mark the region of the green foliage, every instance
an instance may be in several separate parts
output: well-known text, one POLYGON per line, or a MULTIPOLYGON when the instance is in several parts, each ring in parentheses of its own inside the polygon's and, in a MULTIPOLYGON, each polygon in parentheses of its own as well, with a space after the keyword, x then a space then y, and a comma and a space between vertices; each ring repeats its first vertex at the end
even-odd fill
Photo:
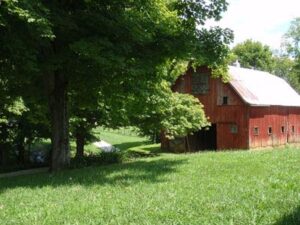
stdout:
POLYGON ((247 68, 252 68, 264 71, 272 72, 274 64, 274 59, 273 61, 272 53, 268 45, 263 45, 263 44, 257 41, 249 40, 247 40, 242 43, 236 45, 232 50, 242 67, 247 68))
POLYGON ((28 109, 24 104, 24 102, 22 98, 17 98, 13 100, 7 99, 7 102, 1 102, 1 107, 2 111, 0 114, 0 122, 4 124, 7 124, 18 117, 20 117, 24 112, 28 111, 28 109))
POLYGON ((282 44, 284 51, 283 56, 284 54, 283 58, 287 58, 285 60, 280 62, 281 64, 282 65, 278 64, 278 67, 282 68, 283 67, 288 67, 288 69, 287 73, 289 74, 288 79, 288 80, 292 83, 290 84, 296 88, 299 93, 300 91, 300 18, 295 18, 291 23, 291 24, 287 32, 284 36, 284 40, 282 44))
POLYGON ((193 25, 195 24, 199 24, 203 25, 207 19, 211 19, 220 20, 221 18, 221 12, 226 11, 228 3, 225 0, 209 2, 211 1, 203 1, 199 2, 191 0, 182 0, 180 1, 171 1, 175 8, 183 18, 185 23, 189 23, 193 25))
MULTIPOLYGON (((246 41, 242 43, 237 45, 232 49, 232 53, 229 58, 231 63, 237 60, 239 61, 242 67, 248 68, 252 68, 260 70, 269 72, 285 79, 295 90, 300 91, 299 73, 296 69, 297 65, 297 59, 292 59, 287 55, 282 53, 274 56, 270 49, 270 47, 259 42, 250 40, 246 40, 246 41)), ((295 21, 285 36, 285 41, 283 45, 285 48, 285 52, 287 53, 292 51, 292 44, 288 44, 288 40, 290 40, 291 36, 291 30, 295 30, 295 21)))
POLYGON ((300 56, 300 17, 299 17, 297 18, 296 18, 292 21, 290 26, 287 32, 284 36, 284 40, 283 45, 285 48, 286 52, 290 55, 295 58, 299 58, 300 56))
POLYGON ((184 136, 192 132, 200 129, 209 125, 203 109, 203 105, 199 101, 199 100, 192 96, 188 94, 173 93, 169 98, 166 97, 163 101, 160 111, 162 120, 161 121, 162 129, 167 136, 167 137, 172 138, 176 136, 184 136))
POLYGON ((24 102, 22 98, 17 98, 12 104, 7 107, 7 112, 11 114, 13 114, 19 116, 23 114, 24 112, 28 111, 28 109, 24 104, 24 102))
POLYGON ((16 98, 16 99, 5 102, 0 103, 1 105, 2 110, 0 113, 0 147, 1 149, 1 145, 8 145, 10 149, 12 147, 17 135, 18 128, 18 124, 24 112, 28 111, 28 109, 24 104, 23 100, 20 98, 16 98))
POLYGON ((140 103, 134 100, 128 104, 131 109, 131 115, 130 121, 140 128, 143 134, 148 135, 159 134, 162 130, 168 137, 172 138, 175 136, 185 136, 185 135, 209 125, 202 106, 198 99, 190 95, 186 94, 175 93, 170 90, 170 84, 166 82, 163 82, 149 90, 149 92, 144 91, 143 96, 139 96, 139 99, 143 99, 143 104, 141 107, 140 103))
MULTIPOLYGON (((197 1, 187 0, 153 0, 139 1, 125 0, 120 2, 116 0, 94 1, 52 1, 6 0, 1 3, 0 14, 0 80, 7 82, 10 91, 7 95, 23 96, 24 101, 40 105, 52 130, 52 141, 59 144, 51 151, 67 157, 68 153, 62 154, 68 147, 60 140, 68 140, 67 121, 50 120, 55 113, 70 112, 71 124, 71 133, 75 134, 79 130, 87 137, 91 129, 98 123, 111 127, 127 125, 132 121, 130 117, 143 117, 149 122, 148 116, 156 115, 161 118, 153 127, 148 122, 146 127, 152 130, 165 129, 171 136, 176 134, 180 135, 206 123, 202 111, 190 97, 184 100, 182 96, 170 93, 169 87, 164 87, 165 95, 161 91, 156 94, 157 88, 161 83, 173 81, 190 61, 201 62, 216 68, 224 63, 228 50, 227 44, 232 40, 232 31, 215 28, 208 30, 198 27, 208 19, 220 19, 222 11, 226 10, 227 4, 224 0, 197 1), (180 115, 179 120, 183 128, 175 124, 176 119, 166 120, 167 116, 175 117, 175 112, 180 115), (173 106, 174 112, 162 110, 168 100, 173 106), (65 99, 65 92, 69 99, 69 104, 56 104, 65 99), (62 130, 55 130, 54 122, 61 126, 62 130), (140 102, 152 104, 143 111, 144 105, 140 102), (139 106, 139 110, 130 110, 132 105, 139 106), (43 109, 50 104, 51 111, 43 109), (154 101, 158 101, 160 106, 154 106, 154 101), (158 97, 166 97, 161 102, 158 97), (175 107, 178 102, 181 106, 175 107), (194 127, 191 122, 196 122, 194 127), (151 112, 158 109, 156 113, 151 112), (139 113, 132 116, 134 112, 139 113)), ((62 115, 54 118, 66 118, 62 115)), ((219 70, 221 74, 225 70, 219 70)))
MULTIPOLYGON (((49 127, 45 119, 45 115, 42 116, 38 113, 43 113, 43 111, 36 112, 37 107, 40 111, 40 105, 35 105, 25 104, 22 98, 17 98, 9 104, 2 106, 2 111, 0 115, 0 155, 3 157, 0 157, 0 163, 2 163, 2 169, 24 168, 30 166, 29 157, 31 148, 31 144, 37 139, 43 137, 49 137, 49 127)), ((32 167, 36 165, 31 164, 32 167)))
POLYGON ((287 56, 276 56, 272 59, 274 59, 274 68, 273 73, 278 76, 283 78, 284 79, 296 90, 300 93, 300 87, 299 76, 299 72, 298 75, 295 69, 296 65, 296 61, 295 60, 290 58, 287 56))
POLYGON ((9 21, 4 20, 5 16, 17 17, 19 19, 30 25, 31 25, 35 26, 36 30, 41 32, 41 36, 44 37, 49 37, 53 38, 54 37, 51 29, 51 25, 47 18, 48 13, 49 15, 49 10, 42 4, 38 1, 29 1, 9 0, 4 0, 0 3, 2 3, 1 7, 3 7, 3 14, 1 14, 1 18, 3 18, 3 26, 9 25, 9 21), (3 15, 6 11, 7 15, 3 15))
POLYGON ((124 159, 124 154, 121 152, 101 152, 100 154, 94 155, 86 156, 82 158, 72 158, 70 167, 71 169, 80 168, 91 166, 108 165, 108 164, 121 163, 124 159))
POLYGON ((40 174, 8 178, 1 178, 0 193, 0 224, 21 224, 25 225, 40 224, 146 224, 172 224, 209 225, 252 224, 267 225, 271 224, 282 225, 298 225, 300 220, 299 214, 300 188, 300 149, 291 147, 286 149, 277 149, 258 151, 247 151, 186 154, 182 155, 166 154, 155 157, 138 159, 128 163, 103 166, 95 166, 81 169, 67 170, 59 173, 49 174, 40 174))

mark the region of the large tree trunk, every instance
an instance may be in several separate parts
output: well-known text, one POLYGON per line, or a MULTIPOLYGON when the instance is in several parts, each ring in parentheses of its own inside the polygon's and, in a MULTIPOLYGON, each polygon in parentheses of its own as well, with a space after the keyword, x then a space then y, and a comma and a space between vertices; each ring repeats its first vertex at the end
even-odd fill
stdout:
POLYGON ((18 163, 24 165, 26 160, 25 159, 25 138, 23 137, 19 139, 16 146, 17 147, 18 155, 18 163))
POLYGON ((8 138, 8 127, 4 125, 0 128, 3 128, 0 131, 1 135, 0 150, 0 166, 4 168, 8 165, 9 148, 9 144, 4 141, 8 138))
POLYGON ((3 143, 1 144, 0 145, 0 166, 4 168, 8 165, 8 153, 7 144, 3 143))
POLYGON ((16 138, 16 146, 18 154, 17 161, 18 159, 18 163, 24 165, 26 160, 25 159, 25 133, 24 129, 23 124, 24 123, 20 122, 18 124, 18 134, 16 138))
POLYGON ((67 109, 67 81, 66 77, 62 74, 57 72, 52 75, 50 75, 50 79, 48 84, 50 88, 49 93, 50 94, 49 99, 51 116, 52 134, 52 139, 51 137, 52 145, 50 168, 51 171, 57 171, 62 169, 68 167, 70 162, 69 141, 69 129, 68 125, 69 125, 67 109))
POLYGON ((77 132, 76 135, 76 158, 83 158, 84 156, 84 146, 85 138, 83 133, 79 132, 77 132))

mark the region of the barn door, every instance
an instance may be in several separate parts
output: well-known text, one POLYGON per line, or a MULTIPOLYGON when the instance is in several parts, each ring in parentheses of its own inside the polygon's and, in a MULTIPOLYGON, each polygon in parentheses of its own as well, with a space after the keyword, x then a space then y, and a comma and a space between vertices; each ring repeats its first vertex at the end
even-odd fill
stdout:
POLYGON ((192 135, 189 135, 188 138, 189 143, 189 147, 191 151, 208 150, 216 150, 217 146, 217 143, 216 124, 212 124, 211 126, 205 129, 200 130, 192 135))

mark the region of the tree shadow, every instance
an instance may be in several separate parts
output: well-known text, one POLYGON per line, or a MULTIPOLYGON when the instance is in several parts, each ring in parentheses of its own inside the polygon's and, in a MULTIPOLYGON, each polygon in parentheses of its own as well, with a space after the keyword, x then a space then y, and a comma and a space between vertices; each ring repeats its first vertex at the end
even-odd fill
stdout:
POLYGON ((149 141, 140 142, 142 141, 137 141, 135 142, 125 142, 120 144, 116 144, 114 145, 115 147, 120 149, 124 151, 125 150, 129 149, 130 148, 141 146, 149 144, 151 144, 151 142, 149 141))
POLYGON ((127 154, 131 157, 135 158, 144 157, 151 157, 158 156, 162 153, 166 153, 161 149, 159 145, 155 144, 151 144, 153 145, 146 145, 134 147, 130 149, 128 149, 127 154))
POLYGON ((30 188, 41 188, 47 186, 57 187, 62 186, 84 185, 85 186, 101 185, 124 186, 134 185, 141 182, 146 183, 155 183, 168 181, 167 174, 176 172, 179 166, 187 160, 157 159, 154 160, 148 161, 143 160, 121 164, 116 164, 105 166, 93 166, 81 169, 68 170, 51 174, 39 174, 20 177, 2 178, 0 180, 0 194, 7 190, 19 187, 30 188))
POLYGON ((275 225, 300 225, 300 206, 298 206, 292 213, 284 215, 279 221, 274 224, 275 225))

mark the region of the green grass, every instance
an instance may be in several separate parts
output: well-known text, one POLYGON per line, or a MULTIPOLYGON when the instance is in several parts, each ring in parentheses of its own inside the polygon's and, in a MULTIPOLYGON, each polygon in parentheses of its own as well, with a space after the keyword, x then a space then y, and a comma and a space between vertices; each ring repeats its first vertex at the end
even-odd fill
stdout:
POLYGON ((94 132, 95 136, 96 136, 100 139, 98 140, 103 140, 113 145, 118 148, 123 152, 128 153, 127 156, 129 156, 132 160, 132 158, 143 157, 147 157, 158 156, 160 152, 161 154, 160 144, 151 144, 149 138, 139 136, 130 129, 123 129, 119 131, 117 130, 107 130, 99 128, 97 128, 94 132))
MULTIPOLYGON (((123 151, 126 151, 132 148, 139 146, 146 145, 150 144, 149 138, 145 137, 138 136, 136 129, 131 127, 127 128, 113 129, 103 129, 102 127, 98 127, 93 130, 94 137, 92 142, 85 145, 85 155, 97 155, 102 151, 92 143, 93 142, 103 140, 115 146, 123 151)), ((49 139, 41 139, 34 143, 31 147, 31 151, 40 150, 49 150, 51 143, 49 139)), ((71 152, 71 156, 75 156, 76 150, 76 144, 74 139, 70 141, 71 152)))
MULTIPOLYGON (((246 225, 251 224, 300 225, 300 149, 290 147, 285 149, 258 151, 249 151, 214 153, 212 152, 188 154, 164 154, 148 158, 141 158, 122 164, 116 164, 105 166, 97 166, 80 169, 69 170, 54 174, 43 174, 20 177, 0 179, 0 224, 24 225, 45 224, 186 224, 246 225)), ((134 149, 149 152, 158 151, 157 146, 143 146, 134 149)))
POLYGON ((135 133, 131 132, 131 136, 127 134, 132 130, 128 129, 117 130, 107 129, 102 129, 101 127, 96 129, 93 132, 95 136, 102 140, 104 140, 112 144, 113 145, 120 146, 124 146, 124 148, 136 146, 135 143, 136 143, 141 146, 141 143, 149 143, 149 139, 146 137, 141 137, 139 136, 135 133))
MULTIPOLYGON (((104 140, 114 145, 122 151, 122 153, 130 153, 128 154, 123 154, 129 157, 121 157, 120 160, 127 158, 146 157, 155 155, 151 153, 148 145, 150 142, 147 137, 140 137, 134 127, 130 127, 117 129, 103 129, 101 126, 93 130, 93 140, 89 143, 85 145, 85 156, 87 156, 91 162, 96 163, 100 163, 101 159, 99 158, 94 160, 92 159, 94 156, 99 157, 101 154, 101 150, 92 143, 94 142, 104 140), (140 148, 136 150, 134 148, 138 146, 142 146, 147 145, 145 149, 140 148)), ((36 164, 36 165, 28 162, 24 165, 20 165, 13 161, 9 165, 4 168, 0 167, 0 173, 4 173, 27 169, 43 166, 45 165, 36 164)), ((51 146, 51 139, 39 139, 34 142, 31 146, 31 152, 37 151, 41 151, 50 152, 51 146)), ((76 151, 76 144, 74 139, 71 139, 70 143, 71 157, 75 157, 76 151)), ((159 149, 158 145, 156 145, 155 149, 159 149)), ((75 167, 82 166, 81 164, 79 165, 75 165, 75 167)))
POLYGON ((94 132, 95 136, 99 138, 99 140, 103 140, 109 143, 122 150, 123 151, 125 151, 131 148, 143 145, 150 144, 150 140, 146 137, 142 137, 138 136, 132 131, 131 134, 133 135, 128 135, 129 132, 130 134, 130 129, 125 129, 120 131, 116 130, 107 130, 99 128, 98 128, 94 130, 94 132))

